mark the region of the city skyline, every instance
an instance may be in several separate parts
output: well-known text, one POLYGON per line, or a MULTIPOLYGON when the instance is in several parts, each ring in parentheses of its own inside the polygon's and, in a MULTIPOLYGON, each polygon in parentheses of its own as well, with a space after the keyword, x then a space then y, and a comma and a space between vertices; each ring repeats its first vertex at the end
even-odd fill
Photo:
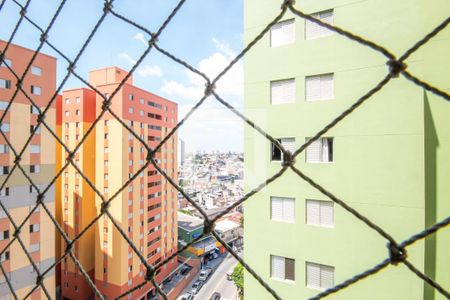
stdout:
MULTIPOLYGON (((242 0, 225 3, 218 1, 192 1, 185 4, 159 39, 159 46, 184 60, 207 75, 214 77, 233 59, 242 48, 242 0), (202 11, 202 19, 196 16, 202 11), (220 13, 221 18, 213 18, 220 13)), ((204 94, 204 80, 153 49, 134 73, 135 83, 141 87, 163 97, 171 99, 178 103, 180 120, 204 94)), ((87 80, 89 70, 117 66, 128 71, 144 51, 150 37, 145 33, 109 15, 105 21, 105 28, 114 28, 114 39, 107 29, 100 29, 77 65, 76 71, 87 80)), ((186 146, 186 151, 206 150, 243 151, 243 123, 214 99, 208 99, 180 129, 179 136, 190 141, 186 146)), ((55 41, 55 45, 69 58, 73 58, 82 45, 82 37, 86 37, 99 17, 99 14, 84 14, 83 22, 79 21, 78 15, 84 11, 101 11, 104 2, 83 0, 74 2, 68 1, 54 27, 49 34, 49 41, 55 41), (69 39, 70 36, 79 36, 81 39, 69 39)), ((135 21, 155 31, 178 2, 159 0, 151 3, 140 0, 132 5, 124 2, 115 2, 114 8, 127 16, 132 15, 135 21)), ((234 106, 242 109, 243 85, 243 69, 241 61, 217 84, 217 92, 234 106)), ((0 12, 0 39, 7 40, 12 29, 20 16, 18 6, 7 1, 0 12)), ((31 2, 26 15, 45 28, 58 4, 47 2, 31 2)), ((34 50, 39 43, 40 33, 25 21, 12 42, 34 50)), ((57 87, 65 74, 68 65, 62 57, 48 46, 44 46, 42 52, 57 57, 57 87)), ((72 75, 64 86, 63 90, 85 86, 72 75)))

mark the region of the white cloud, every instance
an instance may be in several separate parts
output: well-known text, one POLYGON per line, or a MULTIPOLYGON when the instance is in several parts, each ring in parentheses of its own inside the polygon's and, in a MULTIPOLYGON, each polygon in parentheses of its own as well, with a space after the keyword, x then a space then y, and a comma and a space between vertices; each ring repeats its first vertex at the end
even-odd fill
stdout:
POLYGON ((137 73, 143 77, 148 77, 153 76, 162 77, 163 75, 163 73, 160 67, 156 66, 144 65, 137 70, 137 73))
POLYGON ((212 42, 215 44, 216 48, 226 55, 231 58, 233 58, 237 56, 237 53, 232 50, 228 44, 220 42, 220 41, 215 38, 212 38, 212 42))
POLYGON ((119 54, 119 57, 127 61, 129 64, 134 65, 137 61, 134 59, 128 54, 124 52, 123 52, 119 54))
MULTIPOLYGON (((179 129, 179 135, 186 143, 186 148, 188 152, 199 150, 203 150, 242 151, 243 143, 243 121, 226 108, 218 104, 210 99, 197 109, 179 129)), ((193 105, 179 105, 179 121, 191 110, 193 105)))
POLYGON ((145 40, 144 35, 143 33, 139 32, 138 33, 137 32, 133 38, 134 39, 140 41, 145 45, 148 45, 148 41, 145 40))
MULTIPOLYGON (((137 70, 137 74, 138 74, 143 77, 148 77, 152 76, 161 77, 163 76, 163 73, 162 69, 158 66, 145 65, 141 65, 137 70)), ((119 54, 119 57, 127 61, 130 65, 134 65, 137 61, 128 54, 128 53, 123 52, 119 54)))
MULTIPOLYGON (((170 96, 175 96, 183 100, 197 101, 204 95, 205 85, 205 80, 200 76, 188 70, 185 70, 187 80, 187 84, 173 81, 166 81, 160 90, 170 96)), ((236 97, 241 100, 243 96, 243 69, 242 62, 239 61, 219 80, 216 86, 216 92, 223 97, 236 97)), ((225 47, 220 49, 223 52, 216 52, 199 62, 197 66, 197 69, 205 74, 209 78, 212 80, 229 65, 234 56, 230 56, 232 50, 225 47)))
MULTIPOLYGON (((244 122, 225 107, 210 97, 197 109, 181 127, 179 133, 181 138, 185 139, 187 151, 204 150, 242 151, 243 147, 243 127, 244 122)), ((197 102, 204 96, 205 86, 205 80, 199 75, 186 69, 182 69, 186 80, 182 81, 166 80, 160 90, 164 94, 169 98, 185 104, 179 104, 179 121, 185 116, 193 106, 197 102)), ((243 91, 243 66, 240 60, 220 79, 216 85, 216 92, 226 101, 236 107, 242 107, 243 91)), ((227 44, 220 42, 213 37, 212 42, 215 46, 217 50, 207 57, 203 59, 197 64, 196 68, 212 80, 229 65, 236 54, 227 44)))

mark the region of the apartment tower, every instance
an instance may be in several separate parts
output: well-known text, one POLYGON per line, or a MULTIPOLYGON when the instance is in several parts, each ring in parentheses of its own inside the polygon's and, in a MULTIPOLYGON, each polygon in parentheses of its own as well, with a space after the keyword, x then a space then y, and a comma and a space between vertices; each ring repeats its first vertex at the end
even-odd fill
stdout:
MULTIPOLYGON (((16 89, 17 81, 10 68, 21 78, 35 51, 11 44, 5 53, 6 42, 0 40, 0 48, 4 56, 0 66, 0 112, 3 119, 1 126, 3 132, 16 151, 20 152, 37 124, 37 120, 39 112, 31 103, 22 92, 18 92, 7 112, 6 108, 16 89)), ((18 241, 15 241, 5 252, 5 248, 13 237, 15 231, 4 210, 0 208, 0 249, 3 253, 0 258, 1 263, 17 297, 23 299, 35 286, 37 274, 18 241)), ((23 227, 19 235, 31 257, 41 272, 45 271, 55 262, 55 231, 53 223, 40 205, 31 215, 23 227)), ((41 191, 47 187, 55 175, 55 140, 47 129, 40 125, 23 155, 19 163, 41 191)), ((56 58, 40 53, 36 57, 22 83, 22 87, 42 111, 55 94, 56 78, 56 58)), ((0 199, 15 223, 19 226, 35 206, 37 195, 37 191, 17 167, 0 192, 0 199)), ((3 136, 0 136, 0 181, 4 183, 14 164, 15 157, 3 136)), ((43 283, 51 296, 55 297, 55 273, 52 269, 45 275, 43 283)), ((0 270, 0 299, 9 299, 13 297, 4 275, 0 270)), ((50 186, 43 201, 53 215, 55 210, 54 186, 50 186)), ((53 103, 46 114, 45 121, 51 129, 55 130, 55 107, 53 103)), ((46 298, 40 287, 32 293, 31 299, 37 299, 46 298)))
MULTIPOLYGON (((114 199, 108 209, 127 236, 150 264, 155 265, 177 251, 176 191, 151 164, 114 199)), ((143 145, 108 112, 103 116, 75 156, 75 163, 82 168, 83 172, 104 196, 108 200, 132 176, 145 164, 147 154, 143 145)), ((127 242, 107 217, 101 217, 91 231, 87 231, 74 251, 102 294, 110 300, 144 281, 146 270, 127 242)), ((126 82, 113 97, 111 110, 152 148, 156 147, 177 123, 177 105, 173 102, 143 90, 133 85, 133 80, 131 75, 126 82)), ((62 201, 63 223, 68 233, 75 236, 100 212, 101 200, 73 168, 69 167, 61 185, 62 189, 58 201, 62 201)), ((101 111, 103 97, 88 89, 77 89, 63 92, 60 113, 61 119, 61 136, 71 148, 82 139, 83 135, 101 111)), ((62 263, 61 280, 63 299, 89 299, 93 297, 93 293, 70 259, 62 263)), ((89 83, 108 98, 113 93, 128 73, 116 66, 89 72, 89 83)), ((177 135, 173 135, 155 156, 160 167, 173 179, 177 181, 176 146, 177 135)), ((154 293, 151 282, 128 296, 133 299, 142 299, 154 293)), ((161 282, 173 271, 177 264, 177 259, 172 259, 157 275, 157 281, 161 282)), ((63 241, 61 247, 62 253, 66 247, 63 241)), ((59 153, 62 158, 65 154, 62 149, 59 153)))
MULTIPOLYGON (((385 230, 400 242, 450 215, 449 186, 450 166, 450 106, 448 102, 401 77, 393 79, 359 108, 307 148, 296 160, 295 166, 318 183, 385 230)), ((383 79, 389 72, 386 57, 369 48, 295 15, 288 11, 245 56, 245 114, 281 142, 287 150, 294 151, 383 79)), ((245 203, 245 261, 284 299, 307 299, 378 264, 389 256, 386 240, 348 212, 289 170, 245 203)), ((351 0, 296 1, 295 7, 325 22, 334 24, 382 45, 399 57, 408 49, 448 17, 450 1, 390 1, 384 0, 352 1, 351 0)), ((389 266, 384 270, 332 295, 333 299, 436 300, 445 298, 404 266, 389 266)), ((407 59, 408 71, 448 93, 450 89, 449 76, 450 30, 449 26, 407 59)), ((442 229, 438 233, 407 247, 408 260, 445 288, 450 290, 450 230, 442 229)), ((253 188, 280 170, 283 156, 280 150, 248 126, 245 130, 245 158, 246 190, 253 188)), ((244 1, 244 35, 246 45, 280 12, 281 1, 244 1)), ((245 272, 245 299, 274 299, 250 274, 245 272)))

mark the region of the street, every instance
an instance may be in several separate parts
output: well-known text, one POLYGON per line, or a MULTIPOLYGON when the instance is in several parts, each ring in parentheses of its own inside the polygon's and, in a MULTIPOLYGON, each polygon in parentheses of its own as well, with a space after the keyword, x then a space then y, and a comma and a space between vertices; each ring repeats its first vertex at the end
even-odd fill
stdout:
MULTIPOLYGON (((195 295, 194 299, 203 299, 205 300, 210 299, 211 295, 215 292, 219 292, 221 295, 221 299, 225 300, 234 300, 238 299, 237 289, 233 281, 227 279, 226 273, 230 270, 232 271, 237 264, 237 260, 229 254, 227 254, 223 261, 217 268, 203 286, 199 292, 195 295)), ((197 278, 185 289, 184 293, 190 292, 192 284, 197 278)))

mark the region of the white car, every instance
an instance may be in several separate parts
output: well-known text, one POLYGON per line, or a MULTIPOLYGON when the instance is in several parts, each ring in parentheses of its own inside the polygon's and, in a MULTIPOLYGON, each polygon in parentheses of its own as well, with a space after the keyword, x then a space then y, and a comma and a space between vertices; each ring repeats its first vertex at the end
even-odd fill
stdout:
POLYGON ((199 276, 199 280, 206 281, 208 278, 212 273, 212 269, 210 268, 206 268, 202 270, 201 269, 199 276))
POLYGON ((180 300, 191 300, 195 297, 192 294, 188 293, 182 295, 177 299, 180 300))

